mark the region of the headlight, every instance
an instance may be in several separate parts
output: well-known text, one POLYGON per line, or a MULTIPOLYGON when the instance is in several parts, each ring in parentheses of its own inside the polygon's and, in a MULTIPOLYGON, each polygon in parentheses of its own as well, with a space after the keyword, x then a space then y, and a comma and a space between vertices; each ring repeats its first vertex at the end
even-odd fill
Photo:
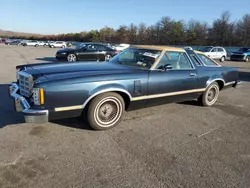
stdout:
POLYGON ((65 52, 60 52, 62 53, 58 53, 64 55, 67 53, 65 52))
POLYGON ((246 56, 249 54, 245 53, 243 54, 246 56))
POLYGON ((33 88, 33 97, 32 95, 33 99, 35 105, 39 105, 44 104, 44 89, 42 88, 33 88))

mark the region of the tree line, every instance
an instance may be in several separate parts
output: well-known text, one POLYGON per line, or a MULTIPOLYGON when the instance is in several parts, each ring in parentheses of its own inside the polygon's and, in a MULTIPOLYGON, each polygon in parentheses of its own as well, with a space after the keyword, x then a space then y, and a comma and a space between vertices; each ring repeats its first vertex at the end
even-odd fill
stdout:
POLYGON ((231 13, 225 10, 218 19, 214 20, 210 26, 208 23, 196 20, 191 20, 187 22, 180 20, 176 20, 169 17, 164 17, 154 24, 149 26, 144 23, 141 23, 137 25, 132 23, 129 25, 122 25, 117 29, 109 27, 105 27, 99 30, 92 30, 88 32, 71 33, 54 35, 30 36, 24 36, 20 38, 35 40, 33 39, 46 40, 57 40, 68 41, 91 42, 117 43, 140 44, 169 45, 192 45, 203 46, 207 45, 230 46, 250 46, 250 14, 246 14, 240 19, 236 21, 231 21, 231 13))

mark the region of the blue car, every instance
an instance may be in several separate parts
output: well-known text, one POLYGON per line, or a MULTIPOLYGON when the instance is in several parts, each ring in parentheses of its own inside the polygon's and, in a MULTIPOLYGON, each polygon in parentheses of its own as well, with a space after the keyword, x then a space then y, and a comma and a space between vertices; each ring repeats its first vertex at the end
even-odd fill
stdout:
POLYGON ((250 62, 250 48, 244 47, 246 48, 240 48, 238 52, 233 52, 231 56, 230 57, 231 60, 234 61, 241 61, 250 62))
POLYGON ((202 52, 194 51, 190 48, 183 49, 164 46, 132 46, 108 61, 101 63, 96 62, 60 63, 46 63, 23 65, 17 66, 17 81, 10 84, 9 90, 10 94, 14 101, 16 111, 22 112, 27 123, 43 123, 51 120, 84 116, 88 123, 93 129, 100 130, 108 129, 115 126, 121 121, 124 111, 142 108, 174 102, 178 102, 197 99, 202 106, 210 106, 214 105, 218 98, 220 90, 230 87, 235 87, 239 85, 238 73, 237 69, 230 67, 223 67, 208 57, 202 52))

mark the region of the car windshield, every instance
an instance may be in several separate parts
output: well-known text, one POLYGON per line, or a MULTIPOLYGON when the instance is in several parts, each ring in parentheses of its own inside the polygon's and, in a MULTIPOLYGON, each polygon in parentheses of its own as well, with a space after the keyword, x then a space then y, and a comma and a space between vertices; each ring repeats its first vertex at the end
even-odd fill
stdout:
POLYGON ((152 66, 159 56, 161 52, 160 50, 145 49, 129 48, 125 50, 111 59, 110 62, 116 63, 129 66, 139 67, 148 69, 152 66))
POLYGON ((199 51, 206 52, 211 52, 209 51, 213 48, 211 47, 202 47, 204 48, 200 48, 199 51))
POLYGON ((242 52, 248 52, 250 49, 250 48, 240 48, 239 51, 242 52))

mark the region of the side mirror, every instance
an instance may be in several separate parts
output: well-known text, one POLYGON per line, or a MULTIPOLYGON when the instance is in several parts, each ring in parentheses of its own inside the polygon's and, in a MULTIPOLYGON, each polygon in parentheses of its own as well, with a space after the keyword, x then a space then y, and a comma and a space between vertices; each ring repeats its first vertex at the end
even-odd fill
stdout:
POLYGON ((165 71, 173 69, 172 65, 170 64, 166 64, 165 66, 164 64, 163 70, 165 71))

